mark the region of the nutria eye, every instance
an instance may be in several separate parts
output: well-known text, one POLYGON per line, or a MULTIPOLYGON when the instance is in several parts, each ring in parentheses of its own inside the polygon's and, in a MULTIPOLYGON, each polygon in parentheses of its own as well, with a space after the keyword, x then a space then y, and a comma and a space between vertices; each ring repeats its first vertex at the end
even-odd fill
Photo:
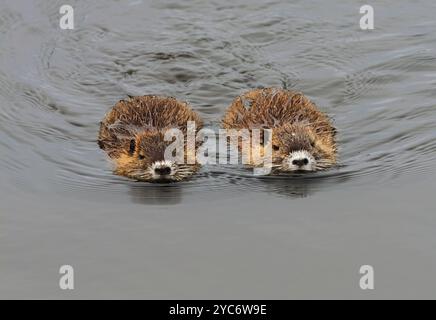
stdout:
POLYGON ((139 159, 142 160, 146 159, 145 158, 145 156, 143 155, 139 155, 139 159))
POLYGON ((273 150, 277 151, 281 148, 278 147, 280 146, 274 145, 272 146, 273 150))
POLYGON ((136 144, 135 140, 131 140, 130 143, 129 150, 129 152, 132 156, 134 153, 136 148, 136 144))

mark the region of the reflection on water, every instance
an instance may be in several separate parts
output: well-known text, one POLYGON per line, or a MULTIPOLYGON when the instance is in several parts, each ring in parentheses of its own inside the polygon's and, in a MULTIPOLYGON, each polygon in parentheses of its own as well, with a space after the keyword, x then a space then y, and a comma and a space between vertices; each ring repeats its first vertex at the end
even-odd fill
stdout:
POLYGON ((258 178, 259 182, 263 185, 264 191, 271 194, 275 194, 286 197, 295 198, 307 197, 314 193, 330 186, 347 182, 351 178, 344 174, 338 174, 330 172, 331 173, 313 173, 305 174, 283 175, 275 177, 266 177, 258 178))
POLYGON ((129 193, 130 193, 132 201, 139 204, 152 205, 172 205, 179 204, 182 199, 182 192, 179 186, 171 185, 162 185, 158 184, 154 185, 138 183, 138 185, 132 185, 129 193))

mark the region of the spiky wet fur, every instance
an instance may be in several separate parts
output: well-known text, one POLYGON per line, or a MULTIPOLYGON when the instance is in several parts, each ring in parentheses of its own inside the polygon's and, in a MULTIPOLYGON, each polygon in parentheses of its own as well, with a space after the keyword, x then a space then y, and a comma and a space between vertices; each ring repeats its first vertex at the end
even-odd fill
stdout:
POLYGON ((306 150, 317 160, 313 170, 324 170, 336 164, 337 150, 335 137, 336 131, 327 115, 318 110, 315 104, 301 93, 282 89, 268 88, 252 90, 236 98, 227 110, 222 122, 223 129, 273 129, 272 148, 272 163, 274 171, 290 171, 285 162, 292 152, 306 150))
MULTIPOLYGON (((185 141, 188 121, 194 121, 196 125, 196 130, 200 130, 204 124, 197 113, 190 109, 188 105, 173 98, 154 96, 148 96, 135 97, 119 101, 107 114, 101 123, 98 141, 100 148, 104 150, 113 161, 115 165, 114 173, 141 181, 155 182, 151 171, 153 164, 158 161, 163 161, 166 147, 173 142, 164 140, 165 132, 169 129, 179 128, 185 135, 185 141)), ((172 175, 168 178, 172 181, 180 181, 188 178, 198 171, 200 166, 196 164, 188 164, 172 164, 172 175)), ((195 154, 195 150, 189 150, 185 142, 185 160, 189 154, 195 154)))

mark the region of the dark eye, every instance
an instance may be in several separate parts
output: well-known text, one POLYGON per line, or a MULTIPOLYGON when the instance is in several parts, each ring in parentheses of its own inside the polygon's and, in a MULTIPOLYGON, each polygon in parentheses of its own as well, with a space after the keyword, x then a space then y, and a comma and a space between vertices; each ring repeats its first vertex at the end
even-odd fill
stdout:
POLYGON ((145 156, 143 155, 139 155, 139 159, 142 160, 146 159, 145 158, 145 156))
POLYGON ((281 148, 279 146, 275 145, 272 146, 273 150, 277 151, 281 148))
POLYGON ((311 141, 310 145, 311 145, 312 148, 315 147, 315 141, 311 141))
POLYGON ((135 140, 131 140, 130 143, 129 148, 129 152, 132 156, 135 151, 136 147, 136 142, 135 140))

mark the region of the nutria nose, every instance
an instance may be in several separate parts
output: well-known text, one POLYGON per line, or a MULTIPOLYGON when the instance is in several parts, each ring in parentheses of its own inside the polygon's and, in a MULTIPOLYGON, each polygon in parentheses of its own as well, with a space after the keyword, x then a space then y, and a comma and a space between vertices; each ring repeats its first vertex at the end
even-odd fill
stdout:
POLYGON ((155 168, 155 170, 154 170, 156 174, 161 175, 169 175, 171 172, 171 168, 167 166, 163 167, 155 168))
POLYGON ((303 159, 296 159, 292 161, 292 164, 297 166, 300 167, 301 167, 308 164, 309 162, 310 161, 306 158, 301 158, 303 159))

